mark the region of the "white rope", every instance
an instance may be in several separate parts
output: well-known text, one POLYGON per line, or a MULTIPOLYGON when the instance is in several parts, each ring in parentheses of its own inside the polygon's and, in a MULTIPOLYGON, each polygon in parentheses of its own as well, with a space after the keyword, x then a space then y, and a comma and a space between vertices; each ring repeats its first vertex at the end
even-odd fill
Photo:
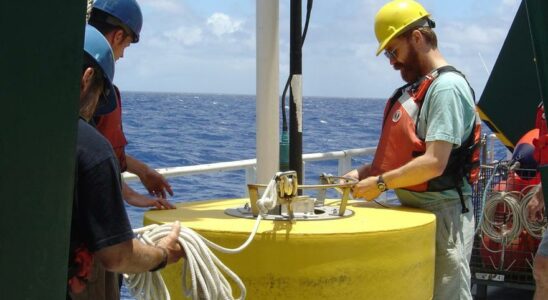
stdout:
POLYGON ((506 245, 512 242, 516 238, 518 237, 521 231, 521 223, 519 199, 519 193, 515 192, 493 192, 486 201, 484 209, 483 218, 481 225, 481 231, 494 242, 501 243, 506 245), (508 220, 496 220, 496 215, 501 213, 496 211, 499 204, 504 206, 504 218, 509 217, 511 218, 511 226, 508 226, 508 220))
POLYGON ((520 212, 521 214, 522 224, 526 231, 533 237, 537 239, 542 239, 543 234, 546 229, 547 223, 545 217, 542 221, 532 220, 534 221, 529 220, 528 216, 528 212, 527 205, 532 199, 535 193, 538 191, 539 187, 537 184, 536 186, 523 189, 524 192, 527 191, 523 197, 521 201, 521 208, 520 212))
MULTIPOLYGON (((258 230, 262 217, 261 213, 257 218, 253 229, 247 240, 237 248, 231 249, 220 246, 210 241, 189 228, 181 226, 178 241, 185 250, 186 258, 184 262, 182 278, 182 286, 184 294, 188 297, 192 296, 192 299, 235 299, 229 282, 223 274, 227 275, 236 284, 240 291, 239 299, 245 299, 246 293, 245 286, 239 277, 225 265, 211 252, 210 248, 224 253, 233 254, 241 252, 251 243, 258 230), (187 276, 189 270, 191 287, 187 287, 187 276)), ((145 272, 137 274, 124 274, 124 279, 131 294, 138 300, 171 300, 170 296, 166 286, 159 272, 145 272)), ((162 225, 151 225, 134 230, 137 239, 147 245, 155 245, 172 231, 172 223, 162 225)), ((276 205, 277 194, 275 180, 271 180, 261 198, 257 202, 262 212, 266 213, 276 205)))
POLYGON ((271 179, 271 180, 267 186, 265 191, 262 196, 258 201, 257 199, 257 206, 262 214, 267 214, 269 210, 273 209, 277 204, 277 194, 276 183, 275 179, 271 179))
POLYGON ((91 11, 93 7, 93 4, 94 0, 89 0, 87 1, 86 18, 86 23, 88 22, 90 17, 91 11))

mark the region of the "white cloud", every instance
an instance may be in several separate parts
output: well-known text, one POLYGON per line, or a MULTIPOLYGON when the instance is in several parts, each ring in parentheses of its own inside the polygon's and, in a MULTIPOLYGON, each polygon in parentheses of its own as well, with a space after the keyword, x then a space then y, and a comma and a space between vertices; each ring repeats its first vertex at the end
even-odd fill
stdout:
POLYGON ((155 9, 159 11, 175 13, 179 13, 185 10, 184 7, 183 2, 180 0, 140 0, 139 3, 143 6, 148 6, 155 9))
POLYGON ((491 51, 494 45, 500 45, 506 35, 507 31, 505 28, 475 24, 467 25, 455 23, 447 27, 442 34, 443 38, 441 43, 445 42, 447 46, 458 52, 463 53, 467 50, 482 51, 491 51))
POLYGON ((171 42, 179 43, 188 46, 194 45, 201 42, 203 38, 202 35, 202 29, 195 27, 190 27, 182 26, 174 30, 165 32, 164 35, 171 42))
POLYGON ((375 54, 377 49, 377 44, 371 43, 360 43, 355 46, 354 51, 354 55, 360 60, 366 63, 370 62, 375 58, 375 54))
POLYGON ((518 8, 521 2, 520 0, 502 0, 500 5, 497 6, 497 12, 502 20, 509 21, 513 20, 513 19, 518 8))
POLYGON ((512 7, 516 5, 516 2, 519 6, 519 0, 502 0, 502 5, 505 6, 512 6, 512 7))
POLYGON ((229 16, 225 14, 217 12, 211 15, 207 20, 207 24, 213 33, 218 37, 222 36, 226 34, 230 34, 234 33, 238 31, 242 28, 243 21, 239 20, 234 20, 229 16))
MULTIPOLYGON (((254 93, 255 73, 255 22, 254 1, 182 0, 138 0, 142 8, 145 21, 141 43, 131 47, 122 61, 117 77, 124 88, 139 90, 170 90, 207 92, 216 91, 254 93)), ((324 95, 384 97, 392 92, 393 88, 403 84, 398 71, 394 71, 383 56, 375 57, 377 45, 373 29, 373 22, 376 12, 388 0, 334 0, 315 2, 305 45, 303 49, 303 70, 307 95, 324 95)), ((470 0, 453 1, 423 0, 426 8, 438 18, 437 32, 442 53, 450 63, 466 73, 479 95, 488 78, 478 53, 483 56, 488 69, 492 68, 521 0, 496 0, 488 4, 484 1, 470 0)), ((284 84, 288 72, 289 56, 289 1, 280 1, 280 79, 284 84)))

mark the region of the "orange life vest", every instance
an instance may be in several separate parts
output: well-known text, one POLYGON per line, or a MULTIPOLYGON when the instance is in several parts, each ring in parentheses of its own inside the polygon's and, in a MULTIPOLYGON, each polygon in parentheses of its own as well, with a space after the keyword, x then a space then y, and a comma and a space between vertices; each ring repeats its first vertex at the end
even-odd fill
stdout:
MULTIPOLYGON (((441 74, 445 72, 455 72, 463 76, 455 67, 447 66, 434 71, 415 83, 406 85, 398 89, 388 101, 384 113, 383 125, 381 135, 375 156, 371 166, 371 175, 376 176, 404 165, 416 157, 424 154, 426 150, 426 144, 423 138, 419 137, 417 133, 418 119, 426 93, 434 80, 441 74)), ((459 148, 452 150, 446 168, 441 176, 437 177, 418 185, 406 187, 404 189, 418 192, 435 191, 441 191, 456 188, 464 205, 461 187, 463 183, 461 178, 466 177, 471 184, 477 180, 479 174, 480 158, 479 148, 481 135, 481 125, 479 117, 476 112, 474 128, 468 138, 463 142, 459 148)), ((463 211, 467 209, 463 206, 463 211)))
POLYGON ((117 102, 117 106, 115 110, 108 114, 100 116, 96 116, 94 120, 96 124, 96 129, 106 138, 107 138, 112 146, 120 165, 120 171, 123 172, 127 170, 127 165, 125 151, 125 146, 127 145, 127 141, 123 132, 122 123, 122 116, 121 97, 118 88, 115 86, 117 102))
MULTIPOLYGON (((93 255, 89 250, 85 242, 82 242, 79 238, 81 231, 78 212, 79 210, 79 205, 77 188, 73 188, 73 193, 71 235, 69 249, 68 274, 67 287, 69 291, 75 294, 81 293, 85 288, 92 273, 93 255)), ((74 179, 75 180, 74 187, 78 186, 78 173, 77 168, 74 179)))
POLYGON ((68 284, 68 288, 72 293, 76 294, 80 293, 84 290, 87 285, 88 280, 91 276, 92 267, 94 258, 92 253, 88 250, 86 246, 82 244, 70 253, 69 262, 68 275, 69 273, 68 284))

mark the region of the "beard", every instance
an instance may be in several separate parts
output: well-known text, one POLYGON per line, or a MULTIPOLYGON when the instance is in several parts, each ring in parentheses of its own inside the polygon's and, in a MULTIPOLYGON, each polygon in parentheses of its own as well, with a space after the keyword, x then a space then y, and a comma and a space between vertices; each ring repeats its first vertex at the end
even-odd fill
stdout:
POLYGON ((400 62, 395 63, 393 67, 395 70, 399 70, 402 78, 405 82, 410 83, 416 82, 422 75, 418 54, 414 47, 410 44, 409 47, 408 54, 406 60, 400 63, 400 62))

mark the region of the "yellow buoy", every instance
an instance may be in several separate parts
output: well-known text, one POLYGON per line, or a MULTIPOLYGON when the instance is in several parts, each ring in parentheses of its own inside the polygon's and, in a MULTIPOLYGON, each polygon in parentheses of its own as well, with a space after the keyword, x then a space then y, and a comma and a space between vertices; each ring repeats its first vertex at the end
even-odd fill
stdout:
MULTIPOLYGON (((263 220, 253 242, 239 254, 218 253, 218 257, 242 279, 247 289, 247 299, 388 299, 423 300, 432 298, 434 277, 435 241, 435 216, 428 212, 407 208, 379 208, 376 204, 350 201, 348 208, 355 212, 353 216, 338 219, 307 221, 281 221, 263 220)), ((250 199, 230 199, 177 204, 177 210, 160 210, 145 212, 144 225, 181 221, 183 226, 189 227, 208 239, 222 246, 232 248, 240 246, 248 237, 256 220, 233 217, 225 214, 225 209, 243 206, 250 199)), ((187 299, 183 296, 181 279, 182 262, 163 269, 162 274, 173 299, 187 299)))

